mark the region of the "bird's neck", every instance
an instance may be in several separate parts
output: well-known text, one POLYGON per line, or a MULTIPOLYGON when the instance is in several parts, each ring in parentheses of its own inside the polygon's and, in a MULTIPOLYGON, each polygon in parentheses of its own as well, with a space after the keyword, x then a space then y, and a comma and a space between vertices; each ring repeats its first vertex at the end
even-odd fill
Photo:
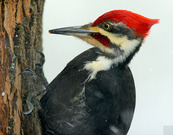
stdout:
POLYGON ((109 70, 112 66, 115 67, 122 66, 126 66, 128 64, 139 49, 141 45, 141 41, 139 42, 133 42, 135 43, 131 44, 131 47, 129 48, 127 48, 123 50, 115 48, 115 54, 114 56, 106 54, 107 53, 103 53, 96 58, 96 60, 87 62, 84 67, 84 69, 89 71, 90 74, 88 78, 90 80, 95 79, 96 76, 99 71, 105 71, 109 70))
POLYGON ((115 50, 115 57, 111 59, 113 62, 112 64, 117 65, 115 66, 124 65, 130 64, 129 63, 132 59, 134 55, 138 52, 141 46, 142 42, 142 41, 137 40, 133 42, 132 41, 130 46, 129 48, 125 47, 122 49, 121 47, 118 51, 118 49, 115 50))

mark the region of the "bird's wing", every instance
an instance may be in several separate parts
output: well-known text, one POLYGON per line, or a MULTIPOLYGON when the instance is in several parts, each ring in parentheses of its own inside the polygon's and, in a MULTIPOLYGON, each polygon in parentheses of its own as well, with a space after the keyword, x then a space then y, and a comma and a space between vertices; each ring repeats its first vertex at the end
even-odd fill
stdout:
POLYGON ((98 55, 97 52, 100 49, 94 48, 92 48, 84 52, 76 57, 71 61, 70 61, 61 73, 47 86, 47 93, 42 97, 41 102, 43 109, 45 106, 49 106, 49 102, 48 101, 50 97, 52 99, 56 101, 51 101, 55 103, 60 102, 65 104, 73 98, 74 98, 76 94, 80 93, 83 89, 86 78, 88 78, 88 71, 87 73, 85 69, 84 71, 84 66, 87 62, 97 58, 98 55), (53 98, 54 96, 55 98, 55 99, 53 98))
POLYGON ((127 132, 130 126, 135 106, 135 89, 134 82, 130 69, 127 67, 124 67, 120 68, 112 68, 108 71, 102 71, 97 74, 96 79, 94 79, 86 85, 85 89, 86 97, 86 103, 88 107, 89 109, 90 107, 90 113, 94 118, 95 126, 96 124, 99 129, 99 130, 106 134, 109 132, 112 127, 115 128, 124 134, 125 133, 127 132))

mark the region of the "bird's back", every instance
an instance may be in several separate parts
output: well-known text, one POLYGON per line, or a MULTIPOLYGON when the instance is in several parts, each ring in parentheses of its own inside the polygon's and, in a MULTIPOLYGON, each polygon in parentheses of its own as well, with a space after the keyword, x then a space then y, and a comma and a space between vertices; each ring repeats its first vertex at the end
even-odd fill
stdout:
POLYGON ((40 115, 42 122, 43 131, 45 134, 66 135, 125 135, 129 129, 133 115, 135 104, 135 90, 133 78, 130 70, 127 65, 115 66, 113 65, 109 70, 105 71, 101 71, 97 73, 95 79, 90 80, 88 79, 89 73, 88 71, 84 69, 84 66, 87 62, 96 60, 98 56, 102 54, 100 50, 96 48, 91 48, 78 56, 71 61, 67 66, 50 84, 47 88, 47 93, 42 97, 41 102, 42 110, 40 111, 40 115))

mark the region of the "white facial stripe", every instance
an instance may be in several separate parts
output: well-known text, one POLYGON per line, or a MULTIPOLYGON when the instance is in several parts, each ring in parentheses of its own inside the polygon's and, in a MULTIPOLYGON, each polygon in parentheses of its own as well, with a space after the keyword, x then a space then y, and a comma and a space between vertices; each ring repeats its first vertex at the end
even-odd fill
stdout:
POLYGON ((123 50, 126 55, 128 55, 140 44, 141 40, 140 38, 138 39, 128 40, 126 36, 125 38, 126 38, 122 44, 120 46, 121 50, 123 50))
POLYGON ((117 45, 121 45, 124 41, 125 40, 127 40, 123 37, 114 36, 116 35, 114 34, 113 34, 104 30, 100 28, 98 28, 99 32, 103 35, 107 37, 108 37, 109 40, 113 43, 117 45))
POLYGON ((139 39, 128 40, 127 37, 122 38, 124 39, 123 43, 120 45, 119 46, 122 51, 123 49, 123 54, 118 57, 114 59, 113 58, 113 62, 114 64, 123 63, 127 58, 135 49, 140 43, 141 41, 140 37, 139 39))
POLYGON ((129 55, 129 53, 130 53, 138 46, 141 41, 141 38, 129 40, 127 37, 128 36, 116 36, 116 34, 113 34, 104 30, 100 28, 98 28, 99 32, 103 35, 107 36, 112 43, 119 46, 121 50, 123 50, 125 54, 125 55, 129 55))
POLYGON ((134 42, 135 38, 134 40, 130 40, 126 37, 128 36, 119 36, 117 35, 116 37, 116 34, 111 33, 100 28, 97 28, 98 32, 99 32, 103 35, 107 37, 108 37, 109 40, 114 44, 122 46, 125 46, 129 44, 129 40, 130 41, 134 42))
POLYGON ((97 31, 101 34, 107 37, 113 44, 118 45, 120 46, 122 50, 126 50, 126 49, 130 51, 132 49, 133 51, 134 47, 136 47, 141 41, 140 37, 139 39, 137 39, 130 40, 126 37, 128 36, 119 36, 117 35, 116 37, 116 34, 111 33, 102 29, 98 27, 92 27, 91 30, 93 30, 97 31))

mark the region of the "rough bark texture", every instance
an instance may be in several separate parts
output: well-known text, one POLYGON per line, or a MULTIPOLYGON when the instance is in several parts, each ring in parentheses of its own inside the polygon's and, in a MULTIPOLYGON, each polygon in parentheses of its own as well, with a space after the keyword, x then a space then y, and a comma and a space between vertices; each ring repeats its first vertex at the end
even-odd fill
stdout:
MULTIPOLYGON (((0 135, 24 135, 22 134, 31 135, 40 135, 41 133, 40 123, 37 111, 37 109, 34 109, 33 113, 29 115, 23 115, 22 112, 27 110, 26 101, 27 96, 28 92, 28 89, 26 81, 22 80, 19 74, 23 71, 27 69, 35 70, 35 63, 39 61, 39 56, 36 52, 36 50, 42 50, 41 44, 42 44, 41 38, 42 30, 42 17, 44 2, 44 0, 0 0, 0 135)), ((38 87, 36 82, 36 87, 38 87)))

